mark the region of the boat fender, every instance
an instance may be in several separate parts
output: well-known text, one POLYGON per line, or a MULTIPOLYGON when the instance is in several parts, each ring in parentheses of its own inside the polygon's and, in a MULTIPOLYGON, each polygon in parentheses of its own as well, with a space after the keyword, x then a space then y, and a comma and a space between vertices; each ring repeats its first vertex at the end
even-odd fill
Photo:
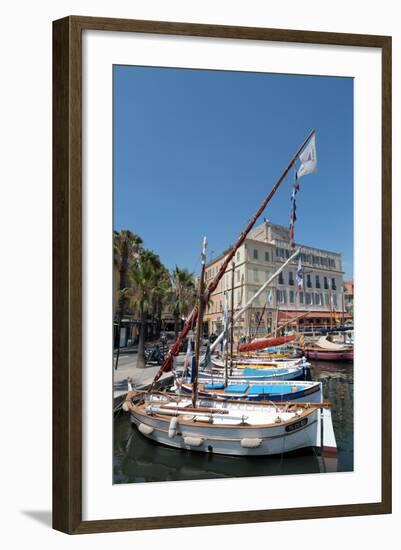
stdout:
POLYGON ((141 433, 145 435, 149 435, 153 433, 154 429, 153 427, 142 423, 140 423, 138 427, 138 429, 141 433))
POLYGON ((177 431, 178 417, 174 416, 171 420, 169 426, 168 432, 168 436, 169 438, 173 438, 176 435, 177 431))
POLYGON ((189 436, 184 436, 184 443, 187 445, 195 447, 199 447, 202 444, 203 440, 203 439, 199 437, 189 436))
POLYGON ((241 439, 241 447, 246 448, 256 448, 260 446, 262 442, 262 439, 258 438, 243 438, 245 439, 241 439))
POLYGON ((124 412, 128 412, 130 407, 128 401, 124 401, 123 406, 122 404, 122 408, 124 412))
POLYGON ((275 423, 281 423, 282 421, 281 417, 278 415, 275 419, 275 423))

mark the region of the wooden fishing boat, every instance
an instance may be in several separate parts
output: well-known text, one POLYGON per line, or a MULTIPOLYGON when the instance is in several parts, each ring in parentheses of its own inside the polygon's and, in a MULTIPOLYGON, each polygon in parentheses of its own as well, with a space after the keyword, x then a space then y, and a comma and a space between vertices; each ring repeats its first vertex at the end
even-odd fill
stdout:
MULTIPOLYGON (((229 379, 235 381, 239 380, 254 381, 268 381, 277 380, 284 381, 304 379, 308 368, 309 370, 309 363, 304 362, 294 366, 270 368, 254 368, 252 365, 245 368, 235 368, 229 369, 229 379)), ((223 369, 212 369, 201 370, 198 375, 199 379, 203 381, 206 379, 223 380, 227 378, 227 376, 223 369)))
MULTIPOLYGON (((311 132, 289 163, 287 167, 227 254, 214 278, 205 287, 206 243, 204 238, 202 253, 202 266, 199 282, 198 303, 189 315, 177 340, 169 351, 148 392, 131 394, 123 407, 130 412, 132 422, 144 436, 167 446, 203 452, 238 456, 273 455, 308 447, 323 446, 323 409, 328 405, 323 403, 294 403, 290 401, 273 403, 233 399, 203 399, 198 396, 201 336, 205 307, 239 248, 270 200, 308 142, 315 135, 311 132), (154 387, 162 373, 174 368, 173 358, 177 355, 185 338, 196 321, 195 353, 192 359, 191 373, 192 377, 192 392, 190 397, 156 392, 154 387)), ((298 365, 263 368, 240 369, 228 364, 228 357, 232 360, 233 336, 229 339, 231 348, 229 357, 226 346, 224 380, 241 373, 242 377, 276 376, 294 377, 304 374, 304 361, 298 365)), ((264 290, 269 283, 301 252, 298 248, 235 315, 232 301, 231 335, 234 322, 264 290)), ((227 327, 210 347, 217 346, 219 339, 227 338, 227 327)), ((234 274, 234 263, 232 269, 232 281, 234 274)))
POLYGON ((218 399, 214 400, 198 399, 194 405, 191 398, 156 392, 139 394, 131 392, 124 408, 129 410, 131 421, 145 437, 167 446, 200 452, 240 456, 274 455, 319 445, 321 409, 328 404, 316 403, 279 403, 275 405, 262 402, 246 402, 218 399))
MULTIPOLYGON (((273 368, 287 368, 302 365, 307 362, 302 356, 301 358, 289 359, 276 359, 250 358, 232 359, 232 363, 236 368, 241 369, 249 367, 256 368, 266 369, 273 368)), ((210 359, 212 364, 215 368, 220 369, 225 368, 225 360, 214 356, 210 359)), ((231 365, 231 359, 230 362, 231 365)))
MULTIPOLYGON (((198 385, 198 394, 200 398, 222 399, 236 399, 254 401, 263 401, 320 402, 322 401, 322 386, 320 382, 312 381, 280 381, 250 382, 244 379, 235 381, 230 379, 227 385, 222 381, 218 381, 211 379, 202 381, 198 385)), ((184 394, 192 394, 192 384, 189 382, 181 381, 177 386, 177 392, 184 394)))
POLYGON ((265 348, 277 346, 281 345, 286 344, 295 340, 297 335, 288 335, 286 336, 277 337, 273 338, 269 337, 270 338, 264 338, 256 339, 248 343, 242 344, 238 347, 238 351, 243 352, 265 349, 265 348))
POLYGON ((299 348, 299 353, 301 353, 306 357, 311 360, 326 361, 353 361, 353 350, 338 351, 324 350, 312 347, 304 348, 299 348))
POLYGON ((303 355, 309 359, 325 361, 353 361, 353 345, 337 344, 328 340, 326 337, 322 337, 316 342, 308 345, 304 348, 298 348, 298 353, 303 355))

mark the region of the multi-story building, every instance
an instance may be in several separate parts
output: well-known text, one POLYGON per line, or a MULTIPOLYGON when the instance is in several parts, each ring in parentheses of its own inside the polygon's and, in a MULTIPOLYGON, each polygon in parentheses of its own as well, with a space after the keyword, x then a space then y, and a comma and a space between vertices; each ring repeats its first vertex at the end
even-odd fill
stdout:
POLYGON ((347 280, 349 281, 344 281, 344 294, 345 310, 350 314, 353 316, 354 298, 354 285, 353 280, 347 280))
MULTIPOLYGON (((304 289, 299 291, 296 284, 296 274, 298 259, 292 261, 255 301, 236 325, 236 336, 271 333, 277 326, 287 323, 300 329, 314 328, 318 326, 328 326, 350 316, 345 312, 343 294, 343 277, 341 255, 337 253, 297 244, 301 249, 304 289)), ((266 221, 253 229, 238 250, 235 257, 234 288, 234 307, 238 312, 259 289, 263 284, 293 253, 287 228, 266 221)), ((231 301, 231 274, 232 270, 230 266, 219 283, 207 306, 204 320, 209 333, 220 332, 222 326, 225 291, 229 296, 229 308, 231 301)), ((206 282, 210 281, 216 274, 224 259, 227 251, 206 265, 206 282)))

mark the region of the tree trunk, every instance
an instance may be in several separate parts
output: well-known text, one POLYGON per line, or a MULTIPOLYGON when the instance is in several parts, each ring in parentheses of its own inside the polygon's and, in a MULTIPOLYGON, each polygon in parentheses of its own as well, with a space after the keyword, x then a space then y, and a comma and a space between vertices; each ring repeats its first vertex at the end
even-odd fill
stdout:
POLYGON ((146 366, 145 353, 144 355, 145 342, 146 324, 147 316, 146 312, 142 311, 141 314, 141 321, 139 339, 138 345, 137 364, 137 368, 143 368, 146 366))

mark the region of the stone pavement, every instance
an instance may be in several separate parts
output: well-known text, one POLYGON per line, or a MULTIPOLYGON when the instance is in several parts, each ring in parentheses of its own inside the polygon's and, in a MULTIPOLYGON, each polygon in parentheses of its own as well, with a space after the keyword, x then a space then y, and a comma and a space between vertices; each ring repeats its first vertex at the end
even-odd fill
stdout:
MULTIPOLYGON (((127 378, 131 376, 133 387, 144 386, 151 384, 160 367, 157 365, 148 366, 144 368, 136 368, 137 354, 132 354, 130 361, 126 363, 119 363, 117 370, 113 369, 113 383, 114 399, 123 397, 128 392, 127 378)), ((177 359, 177 365, 180 366, 183 362, 185 354, 181 353, 177 359)), ((161 380, 172 377, 171 371, 162 375, 161 380)))

